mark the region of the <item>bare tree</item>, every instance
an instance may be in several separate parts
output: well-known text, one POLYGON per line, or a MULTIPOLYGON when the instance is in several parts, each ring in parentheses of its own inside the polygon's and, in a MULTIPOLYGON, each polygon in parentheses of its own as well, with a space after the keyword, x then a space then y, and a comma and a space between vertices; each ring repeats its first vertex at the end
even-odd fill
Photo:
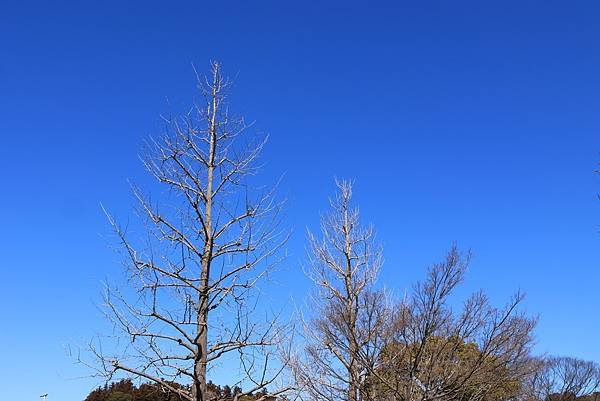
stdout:
POLYGON ((163 139, 151 142, 148 154, 143 160, 146 168, 169 192, 158 202, 153 201, 135 187, 134 191, 145 226, 144 241, 130 239, 131 235, 110 216, 110 221, 121 243, 134 292, 123 292, 109 288, 105 299, 109 316, 126 339, 118 354, 107 353, 105 341, 93 341, 90 348, 100 362, 102 373, 109 379, 119 372, 151 381, 189 401, 219 400, 207 391, 207 375, 211 369, 235 357, 241 370, 237 384, 246 386, 246 390, 235 394, 236 399, 261 389, 265 399, 281 392, 281 388, 267 392, 267 386, 272 387, 282 368, 272 364, 281 337, 281 328, 274 318, 265 318, 264 322, 255 320, 259 282, 279 260, 287 235, 279 227, 280 203, 274 200, 273 191, 257 188, 251 191, 248 180, 257 170, 257 160, 265 141, 253 145, 241 135, 250 127, 243 119, 230 116, 226 101, 230 82, 222 77, 220 64, 213 63, 210 77, 197 80, 205 101, 203 106, 195 106, 183 117, 165 119, 168 129, 163 139))
POLYGON ((362 390, 368 371, 372 370, 379 353, 381 337, 388 314, 384 292, 375 290, 374 286, 382 261, 381 248, 374 243, 374 233, 372 227, 361 227, 359 220, 359 211, 351 206, 352 184, 346 181, 336 182, 339 192, 331 202, 332 212, 321 221, 321 239, 309 232, 310 261, 307 273, 314 283, 316 289, 310 304, 312 316, 304 323, 305 346, 302 355, 297 355, 291 365, 302 396, 313 400, 336 401, 360 401, 366 398, 362 390))
POLYGON ((397 307, 386 336, 387 342, 376 367, 372 372, 370 391, 376 393, 378 399, 410 401, 444 401, 448 400, 475 401, 491 399, 502 400, 518 398, 521 393, 521 383, 532 371, 530 349, 535 321, 518 312, 518 307, 523 298, 519 293, 503 308, 499 309, 491 306, 486 296, 481 292, 476 293, 465 302, 460 313, 454 313, 448 299, 462 281, 470 259, 470 254, 462 255, 454 246, 443 262, 434 265, 430 268, 426 279, 415 286, 413 293, 397 307))
POLYGON ((600 391, 600 366, 594 362, 571 357, 551 357, 539 360, 539 368, 533 378, 531 384, 533 399, 548 401, 573 401, 579 397, 585 397, 600 391))

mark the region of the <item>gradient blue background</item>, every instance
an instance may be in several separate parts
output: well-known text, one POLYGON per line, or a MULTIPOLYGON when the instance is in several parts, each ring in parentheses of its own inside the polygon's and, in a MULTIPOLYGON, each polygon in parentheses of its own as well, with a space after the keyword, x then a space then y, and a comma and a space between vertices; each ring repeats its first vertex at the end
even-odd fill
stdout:
POLYGON ((600 160, 600 3, 593 1, 520 1, 496 2, 261 2, 22 2, 18 7, 4 3, 0 10, 0 272, 0 400, 37 400, 40 393, 50 392, 49 401, 81 400, 98 381, 75 378, 89 373, 66 356, 61 345, 82 342, 106 327, 97 308, 102 280, 116 276, 121 266, 106 237, 110 233, 99 202, 123 220, 133 218, 128 179, 152 191, 159 191, 146 176, 137 157, 145 137, 162 132, 159 114, 183 112, 196 96, 191 62, 205 72, 211 59, 220 59, 229 75, 237 76, 232 101, 234 111, 256 121, 258 130, 272 135, 264 156, 266 182, 285 174, 280 193, 288 198, 287 222, 294 232, 280 282, 271 289, 272 300, 302 299, 308 287, 299 267, 304 257, 305 227, 315 227, 333 189, 332 176, 356 179, 356 196, 365 221, 374 223, 385 248, 386 262, 381 281, 401 293, 456 240, 460 247, 473 249, 475 258, 463 293, 483 287, 499 305, 517 289, 527 292, 526 310, 540 318, 536 351, 600 360, 599 274, 600 252, 600 177, 594 173, 600 160))

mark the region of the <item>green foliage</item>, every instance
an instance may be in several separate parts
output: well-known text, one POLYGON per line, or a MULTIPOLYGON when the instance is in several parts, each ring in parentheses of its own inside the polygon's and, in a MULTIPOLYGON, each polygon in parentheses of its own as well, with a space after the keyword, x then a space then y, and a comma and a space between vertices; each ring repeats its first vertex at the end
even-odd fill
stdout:
MULTIPOLYGON (((142 383, 139 387, 135 386, 130 379, 124 379, 93 390, 84 401, 180 401, 180 397, 177 395, 163 389, 159 385, 152 383, 142 383)), ((182 387, 176 384, 174 386, 182 387)))
MULTIPOLYGON (((450 394, 449 399, 460 401, 471 400, 485 388, 485 395, 479 399, 486 401, 502 401, 514 399, 521 387, 521 383, 509 375, 506 367, 491 355, 483 355, 476 343, 464 342, 461 338, 453 336, 447 338, 432 336, 423 343, 408 344, 392 343, 380 354, 381 366, 378 373, 383 380, 394 385, 403 394, 402 399, 421 399, 420 389, 414 385, 416 381, 428 385, 434 382, 441 393, 450 394)), ((385 399, 386 390, 374 378, 367 382, 367 390, 373 399, 385 399)))
POLYGON ((127 394, 119 391, 115 391, 111 393, 110 393, 107 398, 106 400, 109 401, 133 401, 134 399, 133 395, 131 394, 127 394))

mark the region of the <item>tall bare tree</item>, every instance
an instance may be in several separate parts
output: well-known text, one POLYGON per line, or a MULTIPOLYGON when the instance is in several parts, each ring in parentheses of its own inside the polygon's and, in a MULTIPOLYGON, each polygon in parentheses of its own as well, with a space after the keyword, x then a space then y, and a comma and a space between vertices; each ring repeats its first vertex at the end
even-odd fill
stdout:
POLYGON ((600 365, 594 362, 571 357, 550 357, 539 360, 539 367, 531 382, 532 395, 534 399, 548 401, 572 401, 579 397, 585 397, 593 394, 600 400, 600 394, 594 394, 600 392, 600 365))
POLYGON ((534 368, 531 362, 530 351, 535 321, 519 312, 518 307, 523 298, 519 293, 503 308, 492 307, 483 292, 476 293, 464 303, 459 313, 454 312, 449 301, 451 295, 463 280, 470 258, 469 254, 463 255, 454 246, 443 262, 434 265, 429 269, 426 279, 415 286, 413 292, 397 307, 386 337, 387 341, 378 364, 372 372, 370 383, 379 399, 410 401, 464 401, 503 400, 520 398, 523 391, 521 384, 534 368))
POLYGON ((111 217, 109 219, 121 243, 134 293, 117 291, 112 287, 105 293, 108 315, 125 336, 125 345, 118 354, 109 353, 104 342, 93 342, 91 348, 101 365, 101 372, 109 379, 119 372, 152 381, 190 401, 218 401, 218 396, 207 392, 207 376, 212 368, 235 358, 240 369, 238 383, 246 387, 236 398, 262 389, 265 399, 284 390, 272 388, 282 368, 272 364, 282 329, 273 318, 255 321, 259 282, 279 260, 287 235, 278 227, 280 206, 273 196, 273 190, 253 188, 248 178, 257 172, 257 161, 265 140, 253 144, 242 135, 249 127, 244 120, 230 116, 226 100, 230 82, 222 76, 220 64, 213 62, 210 77, 198 80, 205 103, 195 106, 183 117, 165 119, 168 128, 165 137, 150 143, 148 155, 143 159, 146 169, 169 191, 158 203, 153 201, 138 189, 134 189, 146 230, 142 241, 137 240, 111 217))
POLYGON ((340 180, 337 185, 339 191, 331 203, 332 212, 321 220, 321 238, 309 233, 310 257, 307 273, 315 285, 315 292, 311 301, 311 316, 304 324, 305 347, 302 354, 297 356, 291 364, 301 395, 313 400, 334 401, 361 401, 365 399, 362 389, 368 371, 372 369, 378 356, 383 328, 388 315, 384 293, 376 290, 374 286, 382 261, 381 248, 374 241, 373 227, 361 227, 358 210, 351 205, 352 183, 340 180))

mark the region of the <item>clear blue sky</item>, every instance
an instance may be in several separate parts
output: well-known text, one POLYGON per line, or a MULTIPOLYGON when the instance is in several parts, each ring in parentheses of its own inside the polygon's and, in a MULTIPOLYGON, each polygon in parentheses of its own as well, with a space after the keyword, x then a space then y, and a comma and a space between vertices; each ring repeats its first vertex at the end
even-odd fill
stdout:
POLYGON ((402 291, 454 242, 474 250, 475 257, 465 290, 484 288, 498 304, 519 288, 527 293, 528 312, 540 316, 537 351, 600 360, 600 322, 598 289, 600 281, 600 176, 594 173, 600 161, 600 3, 593 1, 520 1, 492 2, 359 2, 190 2, 21 2, 19 8, 5 3, 0 12, 0 222, 0 321, 0 400, 35 401, 42 392, 50 392, 49 401, 81 401, 95 383, 71 378, 87 374, 65 356, 61 344, 82 341, 106 327, 97 309, 101 281, 119 271, 118 257, 107 247, 109 230, 100 208, 100 201, 122 219, 132 218, 128 179, 155 191, 136 157, 145 137, 161 132, 160 113, 183 111, 195 96, 192 62, 205 71, 211 58, 221 60, 227 72, 238 77, 231 103, 236 112, 256 121, 258 129, 272 135, 264 156, 266 180, 285 174, 281 193, 288 197, 288 223, 294 230, 284 281, 272 291, 273 298, 302 297, 307 287, 298 267, 304 256, 304 229, 315 226, 333 188, 332 176, 356 179, 356 197, 366 221, 374 222, 385 248, 386 262, 381 281, 402 291))

